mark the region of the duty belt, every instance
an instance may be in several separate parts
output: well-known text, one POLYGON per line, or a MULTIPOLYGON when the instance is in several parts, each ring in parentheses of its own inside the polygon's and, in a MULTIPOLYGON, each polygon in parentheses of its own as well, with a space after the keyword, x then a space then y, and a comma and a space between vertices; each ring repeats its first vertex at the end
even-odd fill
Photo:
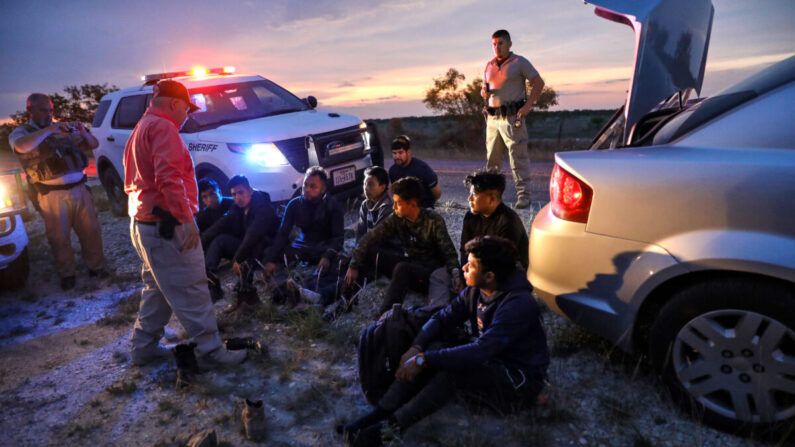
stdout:
POLYGON ((59 185, 49 185, 37 182, 38 183, 34 183, 36 189, 41 195, 45 195, 52 191, 63 190, 68 190, 86 182, 88 177, 84 174, 81 180, 77 182, 67 184, 59 185))
POLYGON ((517 102, 508 103, 499 107, 487 107, 486 110, 490 116, 494 116, 498 118, 502 118, 512 116, 516 114, 526 103, 526 101, 519 101, 517 102))

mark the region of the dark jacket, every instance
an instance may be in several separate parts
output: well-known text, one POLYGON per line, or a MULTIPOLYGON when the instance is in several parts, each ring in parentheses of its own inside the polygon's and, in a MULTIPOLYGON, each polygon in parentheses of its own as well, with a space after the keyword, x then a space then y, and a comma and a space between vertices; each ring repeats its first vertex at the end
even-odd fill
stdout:
POLYGON ((203 245, 209 244, 218 234, 229 234, 243 239, 233 258, 235 262, 241 263, 258 254, 254 252, 256 246, 260 244, 264 238, 272 238, 276 230, 278 221, 268 193, 254 190, 247 214, 243 208, 236 205, 232 206, 228 213, 223 216, 201 235, 203 245))
POLYGON ((422 264, 431 271, 444 266, 448 269, 459 268, 458 257, 442 216, 434 211, 422 208, 417 220, 412 222, 395 214, 391 214, 378 225, 368 232, 360 239, 354 252, 351 267, 359 269, 366 261, 366 255, 370 245, 382 243, 397 235, 410 261, 422 264))
POLYGON ((532 296, 532 287, 526 278, 526 272, 516 269, 493 297, 486 297, 478 289, 467 287, 450 305, 434 314, 414 340, 414 344, 424 348, 440 338, 442 334, 452 332, 454 328, 470 320, 475 337, 472 342, 449 348, 425 351, 425 355, 428 365, 436 369, 451 370, 467 369, 490 361, 501 363, 510 368, 519 369, 526 373, 545 372, 549 362, 549 355, 539 307, 532 296), (482 308, 478 322, 478 305, 482 308))
POLYGON ((317 202, 311 202, 300 196, 291 200, 288 204, 273 246, 269 249, 265 259, 271 262, 280 262, 289 241, 290 234, 294 227, 298 227, 300 232, 297 238, 290 245, 299 251, 304 261, 317 262, 323 257, 333 260, 342 251, 344 239, 344 212, 341 206, 332 196, 326 194, 317 202))
POLYGON ((218 207, 214 209, 212 208, 206 207, 197 213, 195 219, 200 232, 203 232, 208 229, 224 215, 225 215, 234 204, 234 201, 228 197, 222 197, 218 207))
POLYGON ((516 212, 501 202, 494 212, 487 218, 469 211, 465 215, 462 228, 460 249, 461 265, 466 264, 468 255, 464 249, 465 244, 476 237, 489 235, 502 237, 511 241, 517 246, 519 262, 527 270, 529 262, 528 256, 529 242, 528 236, 521 219, 516 212))

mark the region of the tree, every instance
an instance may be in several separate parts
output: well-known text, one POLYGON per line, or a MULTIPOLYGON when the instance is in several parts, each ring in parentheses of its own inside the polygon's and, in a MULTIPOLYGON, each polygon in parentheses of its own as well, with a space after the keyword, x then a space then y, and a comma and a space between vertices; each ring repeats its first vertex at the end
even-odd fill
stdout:
MULTIPOLYGON (((476 138, 483 140, 485 125, 485 120, 483 114, 484 100, 481 96, 482 79, 477 77, 470 84, 465 84, 465 76, 454 68, 450 68, 445 75, 433 80, 433 87, 427 90, 423 101, 428 108, 445 116, 455 117, 467 139, 476 138)), ((551 107, 558 104, 557 99, 557 93, 550 86, 545 86, 538 100, 533 106, 531 110, 547 110, 551 107)), ((528 80, 527 85, 528 94, 532 86, 528 80)))
MULTIPOLYGON (((105 95, 119 89, 115 85, 109 86, 105 84, 86 84, 79 86, 65 86, 63 93, 54 93, 50 95, 54 109, 54 119, 58 121, 80 121, 87 125, 91 123, 101 98, 105 95)), ((11 149, 8 144, 8 136, 14 128, 28 121, 28 115, 26 111, 19 111, 9 116, 13 122, 0 125, 0 150, 10 151, 11 149)))

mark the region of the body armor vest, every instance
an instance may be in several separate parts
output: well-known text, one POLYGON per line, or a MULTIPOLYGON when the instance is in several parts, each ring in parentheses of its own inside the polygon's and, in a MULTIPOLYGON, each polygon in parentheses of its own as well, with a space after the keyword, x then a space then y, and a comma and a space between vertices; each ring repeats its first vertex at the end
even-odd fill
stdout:
MULTIPOLYGON (((59 134, 52 134, 43 140, 36 149, 24 154, 16 153, 28 178, 35 183, 52 180, 70 173, 81 172, 88 166, 88 158, 72 140, 69 135, 59 134)), ((22 126, 31 133, 40 129, 28 124, 22 126)))

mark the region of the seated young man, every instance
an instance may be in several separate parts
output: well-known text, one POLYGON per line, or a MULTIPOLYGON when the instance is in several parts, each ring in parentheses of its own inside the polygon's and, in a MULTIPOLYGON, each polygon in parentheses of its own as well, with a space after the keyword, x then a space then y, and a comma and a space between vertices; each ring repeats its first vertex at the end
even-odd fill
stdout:
POLYGON ((393 383, 372 412, 353 422, 335 427, 339 433, 343 433, 349 445, 360 446, 382 445, 382 428, 390 427, 393 433, 399 433, 442 407, 459 392, 506 413, 517 407, 534 403, 544 384, 549 356, 538 305, 531 295, 532 289, 524 271, 516 268, 516 251, 511 242, 503 238, 487 236, 467 243, 468 262, 463 268, 467 287, 450 305, 433 315, 413 341, 412 347, 403 355, 393 383), (444 347, 437 341, 469 321, 474 333, 472 342, 452 347, 444 347))
POLYGON ((506 184, 505 175, 497 169, 490 169, 484 168, 466 177, 465 184, 469 190, 469 210, 464 217, 461 237, 460 252, 462 265, 466 263, 466 257, 465 244, 476 237, 489 235, 502 237, 514 243, 517 248, 519 261, 524 269, 528 269, 528 261, 529 239, 521 219, 515 211, 503 203, 502 197, 506 184))
MULTIPOLYGON (((393 201, 389 190, 389 175, 383 167, 373 166, 365 169, 364 187, 365 199, 361 205, 355 234, 357 242, 369 231, 393 213, 393 201)), ((395 236, 379 244, 372 244, 366 255, 366 265, 373 267, 366 272, 368 277, 375 278, 376 272, 389 277, 397 263, 407 259, 399 239, 395 236)))
POLYGON ((234 203, 228 213, 224 215, 208 229, 201 233, 202 246, 206 247, 205 260, 211 294, 216 301, 224 295, 217 274, 222 259, 229 259, 233 261, 233 270, 240 278, 235 309, 244 304, 256 304, 258 300, 253 283, 253 270, 257 265, 257 260, 271 243, 277 227, 278 221, 268 193, 252 189, 246 176, 236 175, 228 181, 234 203))
POLYGON ((409 137, 405 135, 400 135, 393 140, 391 147, 392 156, 394 163, 389 170, 390 179, 394 183, 403 178, 411 176, 419 179, 424 187, 420 201, 420 206, 427 208, 433 208, 436 202, 442 196, 442 189, 438 182, 438 178, 435 172, 427 163, 420 159, 412 156, 411 147, 411 141, 409 137))
POLYGON ((231 198, 221 196, 219 185, 214 180, 207 178, 203 178, 198 181, 198 188, 203 207, 196 215, 195 219, 200 232, 202 233, 209 228, 225 214, 231 207, 234 203, 231 198))
POLYGON ((414 177, 405 177, 392 184, 390 190, 393 195, 394 213, 365 234, 359 241, 345 279, 347 285, 351 285, 358 279, 359 271, 367 262, 367 254, 371 247, 397 236, 408 256, 408 260, 399 262, 394 268, 384 301, 380 309, 380 314, 390 309, 394 303, 402 303, 409 289, 428 294, 428 308, 438 308, 449 304, 451 284, 456 293, 460 290, 460 274, 458 257, 442 216, 434 211, 422 208, 419 204, 423 189, 421 181, 414 177))
POLYGON ((331 303, 336 295, 336 279, 338 257, 343 247, 344 237, 344 212, 341 206, 331 195, 327 194, 329 175, 324 169, 318 166, 312 166, 305 172, 301 195, 293 199, 288 203, 273 245, 267 252, 264 271, 267 278, 271 277, 276 269, 276 263, 282 264, 286 255, 287 263, 304 262, 316 265, 316 276, 304 286, 320 294, 318 304, 326 305, 331 303), (297 238, 290 243, 289 237, 295 226, 300 230, 297 238))

